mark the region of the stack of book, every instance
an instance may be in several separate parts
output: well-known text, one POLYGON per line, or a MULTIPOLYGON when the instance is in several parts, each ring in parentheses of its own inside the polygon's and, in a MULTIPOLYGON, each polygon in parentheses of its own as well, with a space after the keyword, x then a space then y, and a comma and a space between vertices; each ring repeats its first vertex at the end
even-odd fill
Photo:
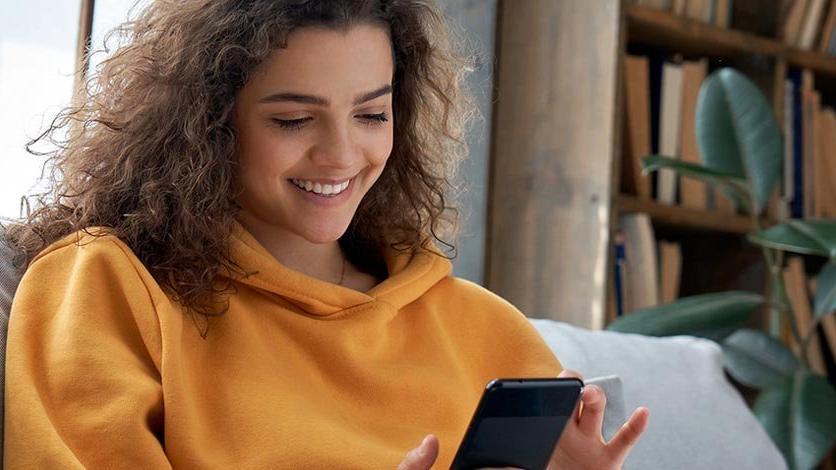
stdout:
POLYGON ((833 108, 821 106, 821 94, 815 89, 813 73, 809 70, 791 69, 784 83, 784 114, 783 119, 784 147, 784 175, 781 194, 782 204, 787 208, 782 211, 794 218, 836 218, 836 135, 836 112, 833 108))
POLYGON ((734 209, 729 201, 711 191, 706 184, 689 178, 680 178, 670 170, 661 170, 653 181, 652 176, 641 173, 641 159, 645 156, 654 153, 677 158, 693 163, 700 163, 701 159, 696 139, 695 120, 697 103, 700 87, 708 73, 708 60, 671 62, 656 58, 628 55, 625 59, 624 84, 625 109, 624 154, 622 179, 623 191, 643 199, 653 199, 662 204, 682 206, 698 210, 716 210, 733 214, 734 209))
POLYGON ((644 213, 631 213, 620 216, 614 244, 615 254, 614 263, 615 313, 619 316, 637 310, 671 302, 678 299, 682 266, 681 244, 656 239, 649 216, 644 213))
MULTIPOLYGON (((656 153, 694 163, 701 163, 700 151, 696 141, 695 120, 697 103, 700 87, 708 72, 707 60, 670 62, 655 58, 628 55, 625 60, 624 82, 625 136, 622 169, 622 191, 646 199, 653 199, 662 204, 677 205, 692 209, 734 213, 735 209, 727 198, 697 180, 679 177, 671 170, 663 170, 654 175, 641 174, 641 158, 656 153)), ((775 219, 815 217, 836 218, 836 145, 836 110, 821 105, 821 95, 815 88, 813 71, 805 69, 790 69, 786 78, 783 112, 784 158, 781 199, 771 203, 771 214, 775 219)))
MULTIPOLYGON (((797 327, 802 334, 808 332, 814 320, 811 304, 812 293, 815 286, 810 283, 805 272, 803 259, 799 257, 790 257, 783 271, 783 276, 787 293, 797 327)), ((827 375, 825 355, 827 351, 823 346, 818 335, 814 335, 807 346, 811 368, 823 375, 827 375)), ((821 327, 824 339, 829 347, 830 353, 836 361, 836 315, 827 315, 822 318, 821 327)), ((792 347, 796 353, 800 353, 801 345, 795 342, 787 330, 784 338, 792 347)))
POLYGON ((782 29, 782 39, 784 43, 803 50, 814 50, 836 56, 836 18, 836 0, 793 0, 787 5, 785 18, 782 29))

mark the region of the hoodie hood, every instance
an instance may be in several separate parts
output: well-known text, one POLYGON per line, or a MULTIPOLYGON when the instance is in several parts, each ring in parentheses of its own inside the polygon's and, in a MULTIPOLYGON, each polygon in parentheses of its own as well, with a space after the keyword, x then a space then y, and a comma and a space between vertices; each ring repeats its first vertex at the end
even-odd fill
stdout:
POLYGON ((310 315, 326 317, 340 314, 345 310, 376 301, 383 302, 398 310, 422 296, 437 283, 450 275, 452 268, 450 261, 436 252, 424 249, 413 253, 405 253, 390 249, 383 253, 389 276, 366 293, 320 280, 291 269, 281 264, 240 224, 235 223, 230 238, 230 255, 248 275, 233 275, 234 281, 277 295, 310 315))

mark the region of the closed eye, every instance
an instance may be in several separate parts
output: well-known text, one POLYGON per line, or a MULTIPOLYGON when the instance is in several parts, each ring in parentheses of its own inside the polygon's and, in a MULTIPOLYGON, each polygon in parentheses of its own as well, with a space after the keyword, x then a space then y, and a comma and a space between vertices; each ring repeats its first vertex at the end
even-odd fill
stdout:
MULTIPOLYGON (((297 130, 303 127, 308 122, 313 120, 312 116, 303 118, 289 120, 277 119, 275 118, 271 120, 283 129, 288 130, 297 130)), ((357 118, 361 119, 366 125, 373 126, 379 126, 389 121, 388 115, 384 112, 380 113, 374 114, 366 114, 358 115, 357 118)))
POLYGON ((302 127, 308 121, 314 119, 310 117, 306 117, 304 118, 289 120, 275 119, 271 119, 282 128, 288 130, 296 130, 302 127))
POLYGON ((389 120, 389 119, 386 113, 382 112, 377 114, 365 114, 358 116, 362 119, 369 125, 376 126, 381 125, 389 120))

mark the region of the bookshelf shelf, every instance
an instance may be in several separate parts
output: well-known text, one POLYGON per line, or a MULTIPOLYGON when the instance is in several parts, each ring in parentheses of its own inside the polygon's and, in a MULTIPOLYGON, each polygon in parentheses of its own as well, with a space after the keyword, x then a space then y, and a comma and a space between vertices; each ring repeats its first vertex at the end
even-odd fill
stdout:
POLYGON ((788 46, 777 40, 731 29, 721 28, 699 21, 674 15, 668 12, 637 4, 626 4, 626 11, 630 42, 644 44, 667 49, 673 48, 677 52, 688 54, 731 57, 756 54, 785 59, 789 64, 810 69, 827 75, 836 76, 836 59, 822 53, 800 50, 788 46))
POLYGON ((685 208, 686 207, 664 205, 651 200, 642 199, 629 195, 622 194, 617 197, 616 205, 619 213, 643 212, 649 214, 654 223, 670 227, 696 229, 708 231, 744 234, 754 230, 749 217, 685 208))
POLYGON ((836 78, 836 58, 820 53, 795 49, 796 48, 786 48, 783 54, 789 64, 805 68, 811 69, 820 73, 824 73, 836 78))
POLYGON ((739 31, 721 28, 699 21, 674 15, 668 12, 637 4, 626 4, 630 40, 660 47, 675 47, 678 52, 694 54, 733 56, 749 54, 780 55, 785 47, 776 41, 739 31))

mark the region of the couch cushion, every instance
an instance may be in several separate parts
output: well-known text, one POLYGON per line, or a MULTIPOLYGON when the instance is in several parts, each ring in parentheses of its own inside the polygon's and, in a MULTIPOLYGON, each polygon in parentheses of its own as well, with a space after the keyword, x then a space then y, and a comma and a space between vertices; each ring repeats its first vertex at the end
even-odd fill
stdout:
POLYGON ((12 300, 18 284, 22 275, 22 270, 14 266, 15 251, 6 243, 4 228, 0 224, 0 379, 0 414, 0 468, 2 468, 3 450, 3 416, 5 369, 5 360, 6 340, 9 316, 12 300))
POLYGON ((708 340, 686 336, 659 338, 604 331, 589 331, 549 320, 531 320, 566 368, 577 370, 587 377, 618 375, 622 381, 624 405, 628 416, 637 406, 647 406, 651 413, 649 427, 625 463, 624 469, 705 469, 766 470, 787 468, 782 456, 749 409, 741 396, 724 376, 722 351, 717 344, 708 340))

